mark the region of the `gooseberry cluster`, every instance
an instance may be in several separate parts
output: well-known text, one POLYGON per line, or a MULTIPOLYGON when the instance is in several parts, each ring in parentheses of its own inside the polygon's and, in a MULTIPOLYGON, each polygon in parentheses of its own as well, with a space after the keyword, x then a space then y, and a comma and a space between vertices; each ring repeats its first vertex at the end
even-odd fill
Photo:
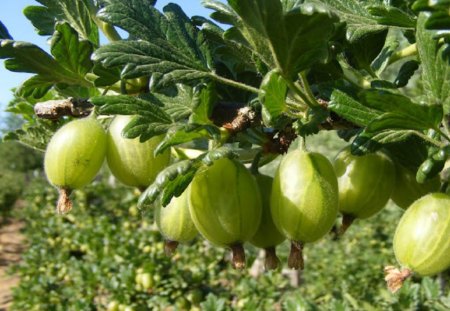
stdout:
MULTIPOLYGON (((287 265, 294 269, 304 269, 302 250, 305 244, 319 240, 332 230, 339 212, 344 216, 338 233, 343 234, 353 221, 370 217, 380 211, 391 198, 398 206, 407 209, 399 223, 394 238, 394 249, 397 259, 404 269, 400 270, 390 266, 386 268, 388 285, 394 291, 401 287, 401 282, 413 272, 422 275, 433 275, 450 268, 450 196, 437 192, 440 184, 437 178, 419 184, 411 171, 401 166, 396 167, 388 155, 380 151, 360 156, 353 155, 348 147, 339 152, 333 163, 321 154, 307 151, 302 143, 298 148, 284 155, 273 178, 250 170, 237 159, 222 158, 200 168, 187 189, 178 197, 174 197, 166 207, 155 205, 155 216, 158 227, 167 240, 166 253, 172 253, 179 243, 189 242, 200 233, 205 239, 216 245, 230 248, 233 254, 232 263, 237 270, 245 267, 245 255, 243 243, 248 242, 266 251, 266 269, 275 269, 280 265, 274 248, 286 239, 291 240, 291 250, 287 265)), ((106 158, 110 170, 117 179, 126 185, 144 189, 153 183, 158 173, 169 164, 170 154, 166 152, 155 157, 152 153, 161 141, 159 136, 142 143, 137 139, 127 139, 122 136, 122 131, 130 120, 131 116, 115 116, 107 133, 93 115, 66 124, 55 134, 48 146, 45 158, 45 171, 50 182, 61 190, 57 210, 62 213, 68 212, 72 206, 69 199, 70 191, 84 186, 94 178, 106 158)))

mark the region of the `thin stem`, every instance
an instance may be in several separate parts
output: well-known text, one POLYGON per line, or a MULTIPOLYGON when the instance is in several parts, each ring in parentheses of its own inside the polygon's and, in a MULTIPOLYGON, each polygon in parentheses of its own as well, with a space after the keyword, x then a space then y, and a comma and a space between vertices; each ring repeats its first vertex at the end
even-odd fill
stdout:
POLYGON ((111 42, 123 40, 119 34, 114 27, 110 24, 102 21, 96 16, 96 12, 91 10, 91 16, 97 26, 103 33, 107 39, 111 42))
POLYGON ((115 41, 119 41, 123 39, 121 37, 119 34, 116 30, 111 24, 103 22, 101 22, 102 24, 101 30, 105 35, 107 39, 111 42, 115 41))
POLYGON ((417 47, 416 43, 414 43, 395 53, 391 56, 388 63, 389 65, 395 62, 404 58, 417 55, 417 47))
POLYGON ((418 131, 414 131, 414 135, 415 134, 424 140, 438 147, 439 148, 441 148, 445 146, 445 144, 439 142, 418 131))
POLYGON ((435 130, 443 137, 449 142, 450 142, 450 137, 445 133, 444 133, 438 126, 435 130))
POLYGON ((448 135, 446 136, 450 136, 450 132, 449 123, 447 120, 447 118, 444 118, 443 125, 445 132, 448 135))
POLYGON ((288 259, 288 267, 292 269, 298 270, 298 269, 302 270, 304 269, 303 248, 303 243, 295 241, 291 241, 291 246, 290 253, 288 259))
POLYGON ((306 143, 306 138, 303 136, 299 136, 299 140, 298 149, 304 152, 308 151, 307 150, 306 143))
POLYGON ((300 87, 291 81, 287 79, 285 80, 291 90, 295 92, 295 94, 299 96, 301 100, 311 108, 312 108, 318 105, 319 104, 310 101, 308 97, 303 92, 300 87))
POLYGON ((215 74, 210 74, 209 76, 217 81, 230 86, 241 89, 247 91, 257 94, 259 93, 259 89, 253 87, 239 82, 222 77, 215 74))
POLYGON ((236 269, 240 270, 244 268, 245 268, 246 262, 245 256, 245 252, 243 246, 239 243, 231 246, 230 247, 232 251, 232 265, 234 269, 236 269))
POLYGON ((259 163, 261 159, 262 155, 262 151, 261 151, 257 153, 253 160, 251 165, 250 170, 253 175, 255 175, 259 174, 259 163))
POLYGON ((69 212, 72 208, 72 202, 70 199, 70 195, 72 191, 72 190, 65 188, 60 188, 59 191, 59 197, 57 202, 57 206, 56 210, 58 214, 64 214, 69 212))
POLYGON ((312 91, 308 81, 307 79, 306 72, 304 71, 302 71, 299 75, 300 80, 304 90, 305 90, 307 96, 311 102, 312 103, 314 103, 314 106, 319 106, 315 97, 312 91))
POLYGON ((164 251, 166 255, 167 256, 169 257, 173 255, 175 252, 179 244, 180 243, 176 241, 166 240, 164 243, 164 251))
POLYGON ((356 86, 365 89, 367 89, 371 87, 371 83, 357 71, 350 67, 343 57, 340 57, 338 60, 340 64, 343 71, 343 78, 347 81, 356 86))

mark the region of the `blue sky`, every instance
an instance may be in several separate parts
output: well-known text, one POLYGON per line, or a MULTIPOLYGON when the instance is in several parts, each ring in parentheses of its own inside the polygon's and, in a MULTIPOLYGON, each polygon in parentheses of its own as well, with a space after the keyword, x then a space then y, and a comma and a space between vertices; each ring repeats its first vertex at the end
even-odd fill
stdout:
MULTIPOLYGON (((22 12, 25 7, 31 5, 40 5, 36 1, 28 0, 3 0, 0 12, 0 21, 8 28, 9 32, 14 39, 20 41, 25 41, 33 43, 48 51, 47 38, 37 35, 32 24, 26 19, 22 12)), ((9 72, 4 67, 3 60, 0 60, 0 113, 3 111, 6 105, 12 98, 12 93, 11 88, 19 85, 30 76, 30 74, 9 72)), ((197 15, 207 16, 211 12, 201 6, 201 0, 171 0, 158 0, 156 7, 160 9, 170 2, 179 4, 184 10, 188 16, 197 15)))

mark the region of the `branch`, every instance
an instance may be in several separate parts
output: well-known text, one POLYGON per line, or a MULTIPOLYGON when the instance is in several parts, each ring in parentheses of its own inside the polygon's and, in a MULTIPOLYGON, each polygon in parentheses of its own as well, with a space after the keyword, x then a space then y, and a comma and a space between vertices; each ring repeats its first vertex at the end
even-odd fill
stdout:
POLYGON ((231 103, 224 103, 219 102, 215 106, 212 113, 211 118, 215 125, 225 128, 231 135, 241 132, 252 126, 256 124, 260 124, 261 120, 257 113, 251 108, 247 106, 243 106, 239 104, 231 103))
POLYGON ((93 105, 87 100, 83 99, 67 98, 69 99, 55 100, 51 100, 43 102, 38 103, 34 106, 34 110, 37 117, 45 119, 56 120, 64 116, 85 117, 89 115, 93 109, 93 105))

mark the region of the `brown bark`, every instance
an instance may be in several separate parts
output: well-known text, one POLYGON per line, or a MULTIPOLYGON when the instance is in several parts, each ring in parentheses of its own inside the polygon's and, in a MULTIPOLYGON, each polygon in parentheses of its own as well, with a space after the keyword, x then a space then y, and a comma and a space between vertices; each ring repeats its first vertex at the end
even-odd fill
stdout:
POLYGON ((87 100, 81 99, 67 98, 69 99, 55 100, 51 100, 43 102, 38 103, 34 106, 34 110, 37 117, 45 119, 56 120, 64 116, 85 117, 89 115, 93 109, 93 105, 87 100))

